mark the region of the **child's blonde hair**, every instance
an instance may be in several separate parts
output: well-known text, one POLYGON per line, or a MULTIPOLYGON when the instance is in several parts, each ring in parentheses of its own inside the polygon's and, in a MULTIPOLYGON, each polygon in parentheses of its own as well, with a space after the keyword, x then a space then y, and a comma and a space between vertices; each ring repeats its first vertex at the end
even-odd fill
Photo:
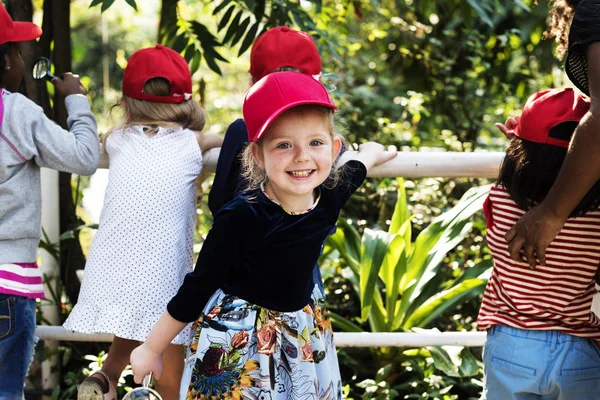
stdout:
MULTIPOLYGON (((252 147, 257 145, 262 152, 262 138, 255 142, 250 142, 244 149, 240 156, 241 168, 241 172, 244 183, 244 191, 249 192, 256 190, 260 187, 260 184, 268 178, 264 170, 260 168, 252 154, 252 147)), ((303 114, 309 112, 314 111, 318 112, 323 119, 332 139, 338 138, 342 141, 342 145, 346 144, 344 138, 336 128, 335 124, 334 115, 331 109, 323 106, 308 104, 310 105, 301 105, 285 111, 282 115, 294 112, 303 114)), ((327 187, 333 187, 337 185, 339 180, 339 167, 335 162, 329 177, 325 183, 327 187)))
MULTIPOLYGON (((206 119, 204 111, 196 101, 192 100, 185 101, 181 103, 161 103, 134 99, 124 95, 123 96, 120 103, 114 106, 121 106, 125 113, 124 126, 131 125, 169 126, 178 125, 185 129, 189 129, 198 132, 204 129, 206 119)), ((149 80, 144 87, 144 92, 151 95, 160 96, 170 96, 170 84, 165 78, 155 78, 149 80)))

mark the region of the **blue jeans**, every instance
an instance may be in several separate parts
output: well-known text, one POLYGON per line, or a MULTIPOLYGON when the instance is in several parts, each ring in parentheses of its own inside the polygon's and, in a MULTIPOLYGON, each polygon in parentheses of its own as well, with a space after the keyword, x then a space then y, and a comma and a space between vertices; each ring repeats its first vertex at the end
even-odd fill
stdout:
POLYGON ((19 296, 0 294, 0 400, 23 400, 24 382, 33 356, 35 343, 35 316, 36 304, 35 300, 19 296))
POLYGON ((600 399, 600 348, 595 341, 570 335, 557 331, 544 331, 526 330, 500 325, 494 325, 488 331, 483 355, 485 376, 482 400, 583 400, 600 399))

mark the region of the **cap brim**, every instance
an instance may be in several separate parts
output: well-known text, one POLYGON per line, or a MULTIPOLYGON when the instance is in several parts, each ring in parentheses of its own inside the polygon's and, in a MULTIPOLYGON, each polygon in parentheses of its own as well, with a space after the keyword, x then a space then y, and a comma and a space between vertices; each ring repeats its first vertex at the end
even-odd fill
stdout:
POLYGON ((290 109, 297 106, 304 105, 316 105, 325 107, 334 110, 339 108, 333 104, 329 102, 320 102, 312 100, 304 100, 288 104, 274 112, 263 124, 253 141, 259 140, 265 132, 281 114, 290 109))
POLYGON ((35 24, 31 22, 24 22, 14 21, 14 29, 13 33, 11 37, 8 41, 13 42, 20 42, 33 40, 38 38, 41 36, 42 32, 41 28, 35 24))

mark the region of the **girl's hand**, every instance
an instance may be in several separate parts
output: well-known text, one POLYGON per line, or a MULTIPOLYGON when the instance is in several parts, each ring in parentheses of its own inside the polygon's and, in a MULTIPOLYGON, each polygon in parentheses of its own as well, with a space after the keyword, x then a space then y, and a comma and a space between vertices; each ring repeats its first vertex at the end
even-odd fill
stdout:
POLYGON ((142 382, 143 378, 150 373, 154 373, 155 379, 159 380, 163 369, 163 363, 162 354, 156 353, 147 344, 143 344, 132 351, 130 358, 130 362, 134 377, 134 381, 138 384, 142 382))
POLYGON ((68 72, 63 75, 62 79, 58 78, 53 79, 52 82, 55 86, 58 93, 65 97, 74 94, 79 94, 86 95, 87 91, 80 80, 78 75, 74 75, 68 72))
POLYGON ((510 117, 506 120, 505 124, 497 123, 495 125, 510 141, 514 135, 514 131, 519 122, 520 118, 519 116, 515 117, 510 117))
POLYGON ((369 169, 375 166, 380 165, 396 157, 397 155, 397 151, 386 151, 384 147, 381 144, 373 142, 367 142, 359 145, 358 153, 355 158, 363 163, 367 169, 369 169))

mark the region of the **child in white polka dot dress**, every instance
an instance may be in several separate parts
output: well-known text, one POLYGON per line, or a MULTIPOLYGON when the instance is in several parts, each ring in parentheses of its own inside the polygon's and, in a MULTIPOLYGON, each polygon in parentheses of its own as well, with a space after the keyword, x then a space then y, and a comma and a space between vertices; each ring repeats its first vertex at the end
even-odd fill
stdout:
MULTIPOLYGON (((189 66, 178 53, 161 45, 133 53, 123 76, 123 98, 120 104, 124 111, 125 121, 107 137, 105 145, 105 156, 110 162, 109 180, 98 230, 92 244, 78 301, 64 325, 66 329, 87 333, 113 333, 115 337, 102 368, 84 380, 78 389, 78 400, 116 400, 116 384, 129 359, 130 352, 144 340, 193 266, 193 241, 196 219, 196 179, 202 170, 202 152, 221 144, 220 136, 201 134, 205 121, 204 112, 191 97, 192 83, 189 66)), ((183 344, 187 343, 190 330, 185 328, 172 342, 164 357, 167 372, 155 384, 164 400, 177 398, 184 360, 183 344)))

